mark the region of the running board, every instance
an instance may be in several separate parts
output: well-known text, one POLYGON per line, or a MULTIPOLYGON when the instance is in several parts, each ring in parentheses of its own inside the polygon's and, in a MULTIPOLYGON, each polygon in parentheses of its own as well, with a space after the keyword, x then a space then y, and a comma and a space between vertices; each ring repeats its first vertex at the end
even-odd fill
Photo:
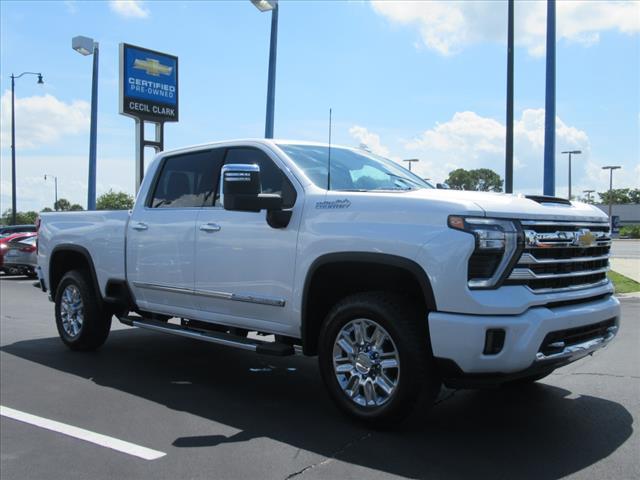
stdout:
POLYGON ((137 327, 180 336, 255 352, 259 354, 278 356, 286 356, 293 355, 295 351, 292 345, 274 342, 267 342, 240 337, 221 332, 207 332, 177 325, 158 321, 136 316, 122 316, 117 318, 125 325, 137 327))

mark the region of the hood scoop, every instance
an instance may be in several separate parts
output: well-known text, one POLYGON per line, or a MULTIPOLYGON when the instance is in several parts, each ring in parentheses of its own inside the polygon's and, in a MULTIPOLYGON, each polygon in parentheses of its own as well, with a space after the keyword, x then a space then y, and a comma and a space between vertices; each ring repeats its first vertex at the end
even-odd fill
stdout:
POLYGON ((552 204, 571 205, 570 201, 564 198, 554 197, 550 196, 534 195, 525 195, 525 198, 532 200, 540 204, 552 204))

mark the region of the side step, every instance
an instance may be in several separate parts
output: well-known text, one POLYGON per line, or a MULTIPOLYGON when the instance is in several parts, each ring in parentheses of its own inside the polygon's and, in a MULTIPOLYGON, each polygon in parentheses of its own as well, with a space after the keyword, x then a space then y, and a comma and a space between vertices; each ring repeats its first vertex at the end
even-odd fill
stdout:
POLYGON ((122 323, 128 325, 165 333, 172 334, 232 347, 255 352, 259 354, 278 356, 286 356, 293 355, 295 351, 293 346, 288 344, 273 342, 267 342, 240 337, 221 332, 206 332, 137 316, 123 316, 118 318, 122 323))

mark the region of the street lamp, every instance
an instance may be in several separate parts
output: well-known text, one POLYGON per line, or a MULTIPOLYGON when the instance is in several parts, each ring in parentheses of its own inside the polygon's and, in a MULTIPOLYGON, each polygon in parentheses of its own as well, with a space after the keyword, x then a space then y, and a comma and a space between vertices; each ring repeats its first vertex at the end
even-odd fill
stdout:
POLYGON ((564 151, 560 153, 563 154, 568 154, 568 200, 571 201, 571 197, 572 173, 572 165, 571 161, 573 153, 575 155, 583 153, 579 150, 573 150, 571 151, 564 151))
POLYGON ((583 193, 585 193, 587 197, 587 203, 591 203, 591 194, 595 192, 595 190, 583 190, 583 193))
POLYGON ((58 180, 57 176, 48 174, 44 174, 44 180, 46 181, 48 176, 49 177, 54 179, 55 192, 55 195, 54 210, 58 211, 58 180))
POLYGON ((43 78, 41 73, 31 72, 24 72, 16 76, 12 74, 10 77, 11 79, 11 146, 12 168, 12 224, 16 225, 16 212, 17 208, 16 203, 16 172, 15 149, 15 80, 25 75, 34 75, 38 77, 37 84, 44 84, 43 78))
POLYGON ((271 29, 269 57, 268 78, 267 100, 265 130, 265 138, 273 138, 274 124, 275 83, 276 71, 277 40, 278 20, 278 10, 279 12, 278 0, 251 0, 251 2, 256 8, 262 12, 271 11, 271 29))
POLYGON ((604 170, 608 170, 610 171, 610 175, 609 198, 609 205, 608 212, 610 224, 611 231, 613 232, 612 216, 612 177, 613 171, 617 169, 621 169, 621 166, 605 166, 601 168, 604 170))
POLYGON ((404 159, 401 161, 409 163, 408 164, 408 167, 409 171, 412 171, 411 165, 413 164, 411 163, 419 162, 419 159, 415 158, 410 158, 412 159, 404 159))
POLYGON ((91 103, 90 143, 89 160, 88 185, 88 189, 87 210, 95 210, 96 204, 96 159, 97 137, 97 115, 98 93, 98 74, 99 52, 99 44, 91 38, 82 36, 77 36, 72 39, 72 48, 79 53, 85 56, 93 54, 93 69, 92 80, 91 103))

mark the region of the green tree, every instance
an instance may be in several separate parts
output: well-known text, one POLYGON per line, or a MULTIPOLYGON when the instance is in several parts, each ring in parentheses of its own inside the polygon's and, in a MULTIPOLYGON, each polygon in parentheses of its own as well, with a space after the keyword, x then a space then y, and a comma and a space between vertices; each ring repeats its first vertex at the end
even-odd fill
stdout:
POLYGON ((84 210, 82 206, 78 204, 73 204, 69 207, 69 211, 80 211, 84 210))
POLYGON ((497 173, 490 169, 484 168, 469 170, 460 168, 450 172, 449 176, 446 181, 450 188, 460 190, 490 191, 497 192, 502 192, 503 181, 497 173))
POLYGON ((132 208, 134 203, 134 197, 131 195, 124 192, 114 192, 111 188, 108 192, 102 195, 97 198, 96 206, 97 210, 127 210, 132 208))
MULTIPOLYGON (((621 188, 619 189, 612 189, 611 194, 612 204, 636 204, 640 203, 640 189, 621 188)), ((608 204, 610 196, 610 191, 604 192, 598 192, 599 198, 600 196, 601 203, 608 204)))
POLYGON ((65 198, 61 198, 56 202, 54 203, 54 207, 56 211, 69 211, 71 207, 71 203, 66 199, 65 198))
MULTIPOLYGON (((34 224, 38 215, 38 212, 32 211, 25 212, 16 212, 16 224, 20 225, 25 224, 34 224)), ((12 225, 12 210, 7 208, 2 214, 0 221, 3 225, 12 225)))
POLYGON ((55 211, 49 207, 46 207, 41 210, 41 213, 47 213, 55 211))

